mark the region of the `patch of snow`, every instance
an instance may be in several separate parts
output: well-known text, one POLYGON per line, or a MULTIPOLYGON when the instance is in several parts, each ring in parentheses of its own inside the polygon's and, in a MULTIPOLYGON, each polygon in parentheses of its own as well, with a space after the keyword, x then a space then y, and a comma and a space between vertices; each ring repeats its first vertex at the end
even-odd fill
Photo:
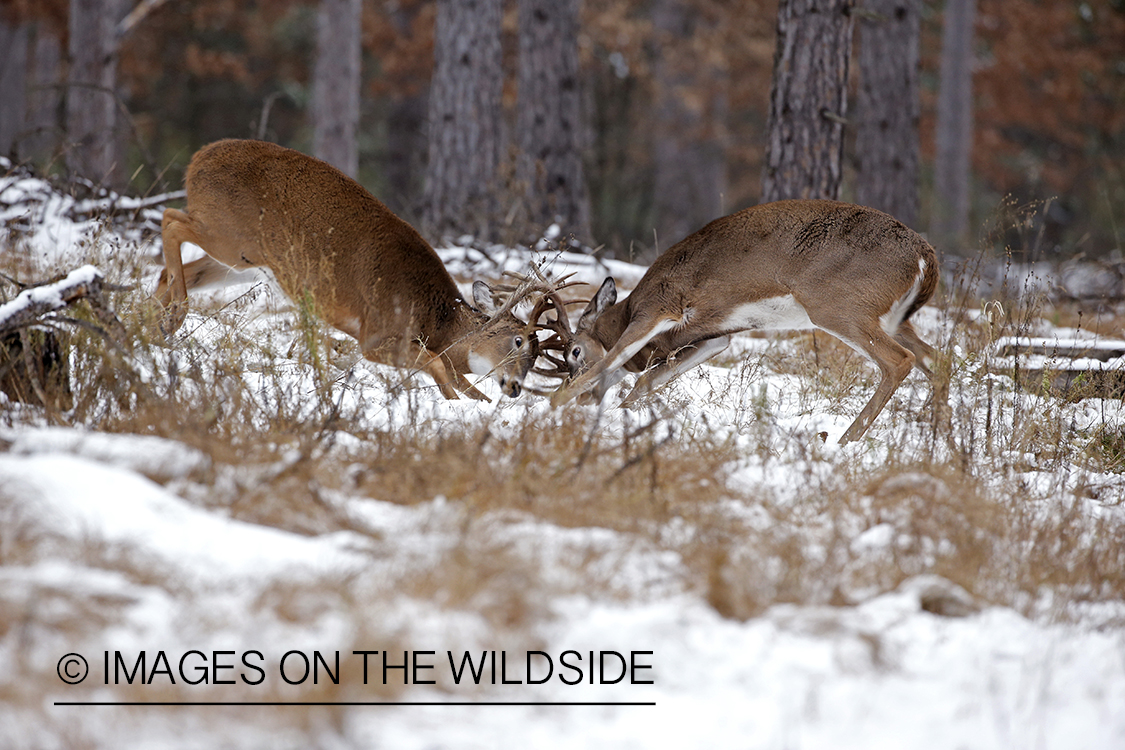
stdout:
POLYGON ((47 427, 18 430, 0 430, 0 439, 10 441, 9 453, 27 456, 39 454, 64 453, 73 454, 101 464, 131 470, 159 483, 166 483, 174 479, 199 478, 211 469, 211 461, 205 454, 180 442, 150 436, 98 433, 58 427, 47 427))
POLYGON ((322 572, 328 570, 344 575, 361 563, 361 558, 347 548, 355 541, 345 532, 312 539, 283 531, 224 518, 193 506, 137 474, 68 455, 0 456, 0 483, 7 498, 6 512, 49 535, 119 547, 151 557, 186 581, 199 577, 214 581, 281 576, 293 572, 322 572))

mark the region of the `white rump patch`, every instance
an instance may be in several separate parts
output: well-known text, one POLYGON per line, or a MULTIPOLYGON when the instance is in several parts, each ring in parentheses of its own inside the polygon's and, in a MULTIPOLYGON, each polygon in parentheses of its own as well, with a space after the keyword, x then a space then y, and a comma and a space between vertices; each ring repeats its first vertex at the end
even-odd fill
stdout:
POLYGON ((721 330, 733 332, 743 330, 798 330, 815 328, 804 308, 790 294, 763 299, 737 306, 722 323, 721 330))
POLYGON ((884 331, 889 335, 894 335, 908 310, 918 295, 926 267, 925 259, 919 259, 919 271, 910 290, 892 305, 889 311, 880 317, 880 323, 884 331))

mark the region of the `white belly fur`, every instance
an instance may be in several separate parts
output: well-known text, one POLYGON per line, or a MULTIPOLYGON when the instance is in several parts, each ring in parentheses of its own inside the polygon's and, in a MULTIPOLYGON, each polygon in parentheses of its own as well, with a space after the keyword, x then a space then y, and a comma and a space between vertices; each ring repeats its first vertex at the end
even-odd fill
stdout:
POLYGON ((790 294, 766 299, 740 305, 723 321, 723 330, 733 332, 741 330, 791 330, 810 329, 815 327, 804 308, 790 294))

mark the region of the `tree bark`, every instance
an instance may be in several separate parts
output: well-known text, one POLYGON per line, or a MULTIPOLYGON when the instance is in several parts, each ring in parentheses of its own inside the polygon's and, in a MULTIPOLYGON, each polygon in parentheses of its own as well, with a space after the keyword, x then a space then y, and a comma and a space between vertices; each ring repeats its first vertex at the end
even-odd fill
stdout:
POLYGON ((502 132, 501 112, 502 66, 500 37, 502 9, 502 0, 438 0, 435 28, 435 68, 431 86, 428 129, 429 154, 426 179, 424 224, 427 232, 433 235, 467 232, 483 239, 492 239, 499 228, 496 196, 497 170, 501 154, 502 132))
POLYGON ((937 242, 957 245, 967 241, 969 221, 969 196, 973 119, 972 97, 973 31, 975 20, 975 0, 947 0, 942 41, 935 148, 934 199, 931 233, 937 242))
POLYGON ((578 60, 578 21, 580 0, 520 0, 518 28, 519 44, 519 98, 517 124, 519 144, 518 180, 527 187, 528 219, 536 231, 553 222, 559 223, 563 231, 586 243, 590 241, 590 205, 584 170, 578 60))
POLYGON ((658 247, 666 248, 722 214, 722 198, 726 184, 726 166, 724 157, 725 121, 727 113, 727 72, 712 60, 700 60, 692 48, 693 38, 707 22, 683 0, 659 0, 654 7, 653 16, 658 54, 654 67, 655 98, 654 145, 656 236, 658 247))
MULTIPOLYGON (((408 221, 414 221, 420 218, 417 214, 423 198, 423 171, 426 160, 427 143, 425 134, 429 81, 420 81, 421 76, 402 74, 391 96, 387 118, 386 151, 381 160, 387 187, 386 195, 381 197, 391 210, 408 221)), ((400 2, 388 11, 391 22, 400 36, 410 39, 415 35, 417 19, 426 0, 418 0, 410 3, 400 2)))
POLYGON ((919 77, 920 0, 866 0, 863 7, 878 17, 864 16, 859 23, 859 58, 860 77, 857 107, 856 152, 856 202, 887 212, 912 228, 917 226, 919 158, 919 77))
POLYGON ((56 156, 62 130, 60 123, 60 112, 63 99, 61 83, 64 79, 62 46, 59 36, 43 20, 36 23, 30 66, 29 83, 27 96, 26 135, 21 146, 21 154, 38 162, 48 162, 56 156))
POLYGON ((313 89, 311 118, 313 122, 313 150, 315 156, 335 166, 349 176, 356 177, 358 170, 357 134, 359 119, 362 53, 361 46, 361 0, 320 0, 317 27, 317 49, 313 75, 313 89))
POLYGON ((781 0, 778 11, 777 40, 770 104, 768 150, 763 175, 763 202, 790 198, 834 199, 838 198, 842 174, 842 156, 847 108, 847 82, 853 25, 850 12, 855 0, 781 0))
POLYGON ((25 128, 27 100, 29 23, 24 21, 10 23, 0 14, 0 155, 10 156, 17 162, 23 154, 19 142, 25 128))
POLYGON ((115 142, 117 104, 114 91, 116 83, 116 24, 120 3, 116 0, 70 0, 69 33, 69 77, 66 97, 68 149, 67 162, 71 171, 105 186, 116 186, 122 165, 118 164, 115 142))

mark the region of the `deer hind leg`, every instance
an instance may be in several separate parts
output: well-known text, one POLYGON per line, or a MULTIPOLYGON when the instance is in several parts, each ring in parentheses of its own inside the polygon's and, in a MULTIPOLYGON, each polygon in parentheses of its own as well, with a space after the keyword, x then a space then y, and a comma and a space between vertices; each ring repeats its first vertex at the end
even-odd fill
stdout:
POLYGON ((830 317, 810 314, 810 318, 817 327, 834 335, 869 358, 879 367, 882 378, 874 394, 838 442, 843 445, 861 438, 885 406, 894 392, 909 373, 915 363, 915 354, 908 348, 903 346, 885 332, 877 320, 858 314, 851 316, 842 311, 830 317))
POLYGON ((730 343, 730 336, 722 336, 693 344, 685 347, 648 370, 640 376, 630 393, 621 403, 622 407, 630 406, 637 399, 653 392, 682 373, 699 365, 728 348, 730 343))
POLYGON ((918 336, 909 320, 901 322, 893 337, 897 342, 912 352, 915 357, 915 366, 923 372, 932 380, 933 374, 931 368, 937 359, 936 350, 918 336))
POLYGON ((577 377, 571 384, 560 387, 551 397, 552 407, 557 407, 569 400, 586 392, 599 384, 604 375, 609 375, 622 367, 656 336, 676 326, 679 319, 667 318, 635 320, 629 324, 619 339, 603 358, 577 377))
POLYGON ((949 382, 950 377, 948 357, 937 351, 919 337, 909 321, 903 321, 894 335, 895 340, 910 350, 916 357, 915 366, 922 370, 930 380, 932 388, 932 402, 935 420, 938 425, 949 425, 951 420, 951 411, 948 404, 949 382))

